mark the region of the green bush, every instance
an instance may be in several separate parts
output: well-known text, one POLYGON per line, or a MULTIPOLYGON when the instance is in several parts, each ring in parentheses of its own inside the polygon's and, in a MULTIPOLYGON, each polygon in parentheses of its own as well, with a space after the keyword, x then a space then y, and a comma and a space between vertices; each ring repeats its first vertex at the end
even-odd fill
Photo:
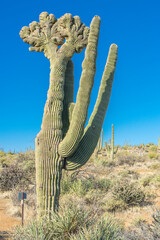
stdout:
POLYGON ((34 184, 35 182, 35 170, 32 166, 32 164, 27 166, 28 163, 21 165, 15 164, 11 164, 1 169, 0 176, 0 190, 3 191, 7 191, 11 190, 20 184, 20 185, 25 184, 23 185, 27 186, 30 184, 34 184))
POLYGON ((143 143, 139 145, 136 147, 144 149, 144 145, 145 146, 143 143))
POLYGON ((153 180, 156 185, 158 183, 159 185, 160 181, 160 175, 156 175, 153 180))
POLYGON ((146 177, 141 180, 141 185, 142 183, 143 187, 149 186, 150 182, 153 180, 153 176, 148 176, 146 177))
POLYGON ((120 199, 121 200, 115 200, 114 198, 110 198, 107 202, 106 205, 106 210, 110 212, 114 212, 118 210, 119 211, 121 211, 127 209, 127 205, 124 201, 120 199))
POLYGON ((144 146, 146 147, 150 147, 154 145, 154 143, 149 143, 144 146))
POLYGON ((122 200, 129 206, 135 205, 139 204, 143 202, 145 198, 145 195, 141 188, 134 183, 130 183, 126 180, 122 180, 122 181, 117 183, 113 188, 112 190, 113 198, 116 200, 122 200))
POLYGON ((111 180, 106 178, 102 179, 100 179, 95 182, 95 188, 100 190, 104 192, 106 192, 111 188, 113 184, 111 180))
POLYGON ((156 152, 149 152, 149 158, 152 159, 158 159, 158 156, 156 152))
POLYGON ((149 167, 153 170, 155 170, 160 168, 160 164, 158 163, 154 163, 156 164, 153 164, 149 167))
POLYGON ((117 164, 120 165, 128 164, 129 166, 133 166, 135 162, 139 161, 139 157, 135 155, 132 154, 120 153, 118 154, 117 155, 117 164))
POLYGON ((153 152, 157 152, 157 147, 158 149, 157 145, 152 145, 150 148, 151 151, 153 152))
POLYGON ((33 221, 28 225, 24 225, 24 227, 16 227, 13 233, 13 240, 83 240, 111 240, 115 239, 120 240, 119 231, 121 230, 117 223, 112 219, 108 217, 97 220, 93 215, 93 213, 87 212, 80 208, 73 206, 67 206, 63 209, 60 209, 60 213, 53 213, 49 221, 46 217, 39 222, 33 221))
POLYGON ((82 179, 72 178, 69 176, 65 176, 62 180, 61 192, 62 194, 74 192, 79 196, 83 196, 87 194, 90 191, 96 189, 105 192, 107 192, 111 186, 112 185, 111 180, 107 179, 99 179, 97 180, 92 177, 90 177, 87 179, 82 179))
POLYGON ((122 148, 122 149, 127 150, 131 149, 132 148, 131 145, 127 144, 125 144, 122 148))
POLYGON ((122 238, 121 234, 120 233, 120 228, 117 223, 116 223, 111 219, 107 217, 108 218, 101 218, 99 222, 95 225, 87 229, 88 228, 83 228, 81 232, 78 234, 70 238, 70 240, 116 240, 121 240, 122 238))
POLYGON ((139 174, 133 170, 123 170, 125 171, 121 171, 117 174, 123 178, 127 178, 138 179, 139 178, 139 174))
POLYGON ((21 169, 16 165, 11 165, 7 167, 6 167, 1 170, 0 179, 0 189, 1 191, 5 191, 12 190, 12 188, 15 188, 21 181, 24 177, 25 175, 24 171, 21 169))
POLYGON ((107 159, 102 159, 99 161, 99 165, 103 165, 101 166, 111 168, 113 167, 116 167, 116 163, 115 160, 107 159))
POLYGON ((0 158, 7 155, 6 154, 4 151, 0 150, 0 158))
POLYGON ((44 218, 40 221, 38 222, 34 221, 29 224, 30 225, 26 225, 23 227, 16 227, 15 231, 13 233, 13 240, 50 240, 54 239, 59 240, 69 240, 73 234, 74 236, 85 228, 88 229, 95 221, 93 214, 82 209, 82 208, 75 206, 71 205, 73 206, 67 206, 61 209, 60 209, 58 213, 52 213, 50 219, 50 221, 48 218, 44 218))

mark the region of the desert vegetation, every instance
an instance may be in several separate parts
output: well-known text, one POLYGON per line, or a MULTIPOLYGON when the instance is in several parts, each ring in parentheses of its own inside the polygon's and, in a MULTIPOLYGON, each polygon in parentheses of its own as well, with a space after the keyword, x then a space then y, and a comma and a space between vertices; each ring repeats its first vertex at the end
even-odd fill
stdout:
POLYGON ((81 239, 151 239, 160 239, 160 215, 159 208, 160 192, 159 188, 160 184, 160 176, 159 172, 160 166, 160 151, 156 145, 150 143, 145 145, 133 146, 126 145, 118 147, 118 150, 113 159, 108 156, 104 146, 98 153, 97 159, 93 154, 86 165, 77 170, 71 171, 63 170, 63 172, 59 211, 52 214, 50 222, 45 217, 39 222, 36 221, 36 204, 35 181, 35 162, 34 151, 30 149, 24 153, 10 153, 0 152, 0 187, 1 193, 13 200, 9 211, 12 216, 21 217, 21 210, 20 201, 17 200, 19 191, 26 191, 28 195, 25 205, 25 224, 23 228, 18 226, 12 234, 12 238, 16 240, 21 239, 72 239, 76 240, 81 239), (154 158, 150 153, 155 153, 154 158))
POLYGON ((33 21, 28 27, 24 26, 19 33, 24 42, 30 44, 29 51, 43 52, 45 56, 50 62, 50 83, 42 121, 41 129, 36 138, 35 143, 36 177, 37 209, 37 216, 39 219, 47 214, 49 217, 52 212, 58 211, 59 205, 59 198, 61 186, 62 173, 62 169, 69 170, 74 170, 79 168, 87 162, 92 154, 97 144, 109 102, 111 93, 117 59, 117 50, 118 48, 116 44, 111 44, 101 81, 96 103, 86 128, 85 124, 87 120, 88 109, 96 71, 96 65, 97 51, 100 27, 101 20, 99 16, 94 16, 88 29, 78 16, 73 16, 67 13, 58 19, 52 14, 43 11, 39 16, 39 22, 33 21), (81 53, 85 46, 86 47, 84 60, 82 64, 82 73, 80 79, 80 83, 75 104, 73 101, 74 87, 74 65, 71 59, 75 53, 81 53))
POLYGON ((160 212, 159 208, 160 192, 159 188, 160 182, 160 142, 158 138, 158 145, 151 143, 132 146, 126 144, 122 146, 114 146, 114 127, 112 123, 112 133, 108 144, 106 141, 103 147, 103 124, 110 99, 117 59, 118 48, 116 44, 111 44, 101 81, 96 102, 87 124, 90 99, 96 72, 96 63, 100 24, 101 20, 99 16, 94 16, 89 27, 82 23, 79 16, 73 16, 68 13, 57 19, 53 14, 42 12, 39 16, 39 22, 34 21, 21 29, 20 36, 24 42, 30 44, 29 51, 43 52, 50 64, 50 76, 49 87, 43 115, 41 129, 35 140, 35 151, 30 148, 25 153, 5 152, 0 150, 0 187, 1 197, 11 199, 7 210, 9 215, 19 218, 21 217, 21 207, 18 198, 18 192, 27 192, 27 198, 25 202, 24 216, 25 222, 24 226, 17 226, 10 234, 10 238, 14 240, 44 240, 50 240, 54 239, 61 240, 128 240, 148 240, 160 239, 160 212), (81 53, 86 46, 85 53, 76 101, 74 102, 74 64, 72 60, 75 53, 81 53))

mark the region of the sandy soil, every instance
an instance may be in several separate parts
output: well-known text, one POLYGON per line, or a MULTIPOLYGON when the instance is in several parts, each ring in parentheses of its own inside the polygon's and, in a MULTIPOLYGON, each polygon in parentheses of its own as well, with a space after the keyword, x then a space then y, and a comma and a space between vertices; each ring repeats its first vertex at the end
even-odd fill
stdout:
POLYGON ((13 229, 16 225, 20 225, 21 224, 21 220, 17 218, 15 218, 8 216, 7 211, 8 205, 9 205, 11 200, 10 199, 6 199, 0 198, 0 240, 3 239, 9 239, 8 237, 8 233, 13 230, 13 229))

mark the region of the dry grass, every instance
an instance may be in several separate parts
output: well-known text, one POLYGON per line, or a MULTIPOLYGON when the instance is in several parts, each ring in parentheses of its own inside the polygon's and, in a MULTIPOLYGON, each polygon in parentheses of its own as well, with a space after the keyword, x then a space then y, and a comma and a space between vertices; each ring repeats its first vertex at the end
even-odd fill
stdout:
MULTIPOLYGON (((98 158, 96 161, 93 155, 86 165, 74 173, 72 172, 63 172, 62 188, 60 200, 60 205, 65 205, 73 203, 87 210, 93 211, 99 216, 104 216, 109 213, 117 219, 121 220, 126 228, 130 228, 133 227, 141 222, 150 223, 152 222, 152 217, 153 207, 160 208, 160 176, 159 172, 160 164, 160 153, 155 146, 151 145, 147 146, 143 145, 139 147, 135 146, 136 147, 127 146, 119 148, 114 160, 108 159, 105 151, 103 150, 98 154, 98 158), (126 180, 133 184, 139 184, 145 195, 145 200, 143 203, 136 206, 130 206, 121 200, 121 199, 113 201, 112 195, 113 191, 113 187, 118 181, 126 180), (151 151, 156 154, 156 158, 151 158, 149 154, 151 151)), ((28 185, 26 189, 28 193, 28 200, 26 201, 25 214, 25 219, 29 220, 35 218, 35 191, 28 188, 28 185)), ((12 193, 5 193, 0 196, 12 198, 12 205, 9 210, 11 215, 18 215, 20 207, 16 206, 17 191, 21 189, 17 187, 12 193)), ((20 159, 25 158, 25 156, 18 155, 20 159)), ((4 165, 4 157, 8 158, 2 154, 4 165)), ((17 159, 14 154, 14 162, 17 159)), ((23 163, 22 159, 20 163, 23 163)), ((32 167, 32 164, 28 165, 32 167)), ((29 167, 26 164, 25 167, 29 167)))

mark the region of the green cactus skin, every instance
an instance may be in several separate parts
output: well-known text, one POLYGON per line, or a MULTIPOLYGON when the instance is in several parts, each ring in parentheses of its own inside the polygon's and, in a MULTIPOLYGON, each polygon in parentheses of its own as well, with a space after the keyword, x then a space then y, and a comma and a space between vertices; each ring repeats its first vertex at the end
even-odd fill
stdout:
POLYGON ((117 45, 113 44, 110 47, 110 48, 107 61, 104 72, 102 78, 100 87, 96 103, 93 111, 83 135, 75 153, 70 157, 66 157, 66 169, 69 170, 74 170, 84 165, 88 160, 92 154, 97 144, 99 138, 103 123, 104 119, 108 106, 111 93, 112 86, 117 58, 117 45))
POLYGON ((118 150, 118 145, 115 149, 114 144, 114 126, 112 123, 112 139, 109 139, 109 143, 108 145, 106 141, 105 143, 105 147, 107 152, 110 159, 113 160, 114 159, 114 155, 116 154, 118 150))
POLYGON ((35 140, 36 174, 37 210, 37 215, 38 219, 45 215, 50 215, 50 212, 58 210, 62 169, 74 170, 87 162, 96 147, 108 105, 110 97, 117 56, 117 47, 115 44, 111 45, 107 62, 102 79, 97 101, 87 127, 84 129, 86 121, 91 92, 93 86, 96 66, 97 49, 100 25, 100 18, 96 15, 91 22, 90 30, 83 24, 78 16, 73 17, 69 13, 56 20, 55 15, 44 12, 40 14, 39 22, 33 22, 27 27, 23 27, 20 32, 20 36, 25 42, 33 46, 28 49, 31 51, 43 52, 50 62, 50 83, 47 95, 47 100, 45 105, 41 129, 35 140), (71 59, 74 53, 80 53, 86 45, 85 58, 82 67, 83 69, 80 81, 80 85, 77 96, 76 103, 73 103, 74 82, 73 69, 73 63, 71 59))
POLYGON ((74 94, 74 73, 73 75, 74 68, 72 60, 69 60, 65 74, 64 92, 63 109, 62 117, 63 127, 63 137, 65 136, 67 131, 69 127, 69 123, 70 123, 73 110, 74 106, 73 100, 74 94))
POLYGON ((92 21, 91 24, 91 28, 88 40, 88 43, 87 48, 85 54, 85 58, 82 65, 83 70, 81 75, 80 84, 75 105, 72 116, 73 115, 67 134, 63 140, 59 145, 59 154, 64 157, 68 157, 72 155, 75 151, 76 150, 82 136, 84 132, 84 129, 87 117, 88 108, 90 100, 91 91, 93 86, 95 73, 96 71, 96 65, 97 49, 99 33, 100 25, 100 19, 97 15, 92 21))
POLYGON ((102 150, 103 144, 103 129, 101 130, 100 141, 100 150, 102 150))
POLYGON ((103 130, 102 128, 101 132, 97 145, 94 152, 95 160, 99 159, 98 158, 98 153, 102 150, 103 144, 103 130))

